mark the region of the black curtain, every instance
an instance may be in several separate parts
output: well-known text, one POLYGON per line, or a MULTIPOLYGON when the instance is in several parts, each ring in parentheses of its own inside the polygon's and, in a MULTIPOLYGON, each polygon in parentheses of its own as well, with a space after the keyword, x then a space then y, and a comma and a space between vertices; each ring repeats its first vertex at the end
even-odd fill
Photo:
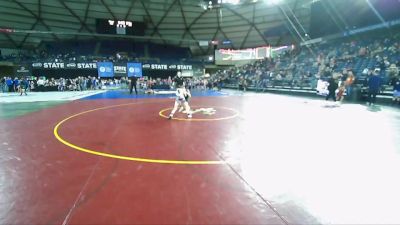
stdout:
POLYGON ((177 75, 177 70, 143 70, 143 76, 149 76, 147 77, 157 78, 166 79, 170 76, 171 78, 177 75))

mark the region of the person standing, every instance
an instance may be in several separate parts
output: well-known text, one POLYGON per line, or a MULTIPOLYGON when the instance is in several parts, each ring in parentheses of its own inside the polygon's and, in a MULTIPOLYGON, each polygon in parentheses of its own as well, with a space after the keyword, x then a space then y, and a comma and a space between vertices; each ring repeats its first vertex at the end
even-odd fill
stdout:
POLYGON ((184 107, 186 113, 188 118, 192 118, 192 113, 189 105, 187 100, 185 99, 189 99, 191 97, 190 92, 187 91, 185 87, 178 87, 176 90, 176 97, 175 101, 174 106, 168 118, 169 120, 172 119, 175 113, 180 107, 184 107))
POLYGON ((336 80, 332 75, 328 82, 329 84, 328 89, 329 93, 326 97, 326 100, 330 100, 328 99, 331 98, 336 102, 336 91, 338 87, 338 85, 336 80))
POLYGON ((184 79, 184 77, 183 79, 182 74, 179 70, 177 73, 177 75, 174 79, 174 81, 176 88, 182 88, 183 86, 183 89, 185 84, 184 79))
POLYGON ((23 92, 26 96, 27 94, 27 92, 26 91, 28 87, 28 82, 25 77, 20 81, 20 86, 19 90, 20 92, 20 96, 22 96, 23 92))
POLYGON ((2 77, 0 83, 0 88, 3 93, 5 92, 6 82, 6 81, 5 77, 2 77))
POLYGON ((395 78, 392 80, 393 90, 393 95, 392 104, 395 104, 397 102, 400 106, 400 80, 399 78, 395 78))
POLYGON ((345 88, 345 83, 343 82, 341 82, 340 86, 339 84, 338 92, 336 98, 337 101, 342 102, 344 98, 344 94, 346 89, 345 88))
POLYGON ((138 94, 137 91, 137 77, 131 77, 130 80, 130 85, 129 87, 130 93, 131 95, 133 91, 133 87, 135 89, 135 93, 136 95, 138 94))
POLYGON ((90 76, 87 78, 87 84, 86 82, 87 88, 86 86, 87 90, 91 90, 92 88, 92 80, 90 76))
POLYGON ((19 88, 18 90, 20 83, 18 77, 15 77, 14 81, 13 82, 13 92, 17 92, 18 94, 19 90, 19 88))
POLYGON ((378 75, 378 71, 376 70, 375 70, 368 80, 368 104, 373 105, 371 104, 375 104, 376 100, 376 96, 379 92, 379 91, 381 84, 381 79, 378 75))
MULTIPOLYGON (((186 92, 184 96, 185 98, 185 102, 186 100, 187 104, 189 104, 189 100, 191 97, 191 93, 190 91, 186 86, 185 89, 186 92)), ((182 104, 180 108, 179 107, 179 112, 182 112, 185 108, 186 107, 185 104, 182 104)))
POLYGON ((349 98, 352 94, 352 89, 353 83, 354 83, 356 78, 355 77, 354 73, 350 70, 348 73, 347 77, 345 81, 345 84, 346 94, 349 98))
POLYGON ((185 84, 184 80, 180 71, 179 71, 174 79, 174 82, 177 89, 176 90, 176 94, 175 92, 176 97, 173 109, 170 114, 168 118, 168 119, 172 119, 175 113, 178 109, 182 107, 185 111, 185 113, 187 113, 188 118, 192 118, 192 115, 190 107, 188 103, 189 98, 191 97, 191 93, 185 88, 185 84))
POLYGON ((6 83, 8 90, 8 92, 12 92, 13 88, 13 81, 11 77, 7 77, 6 79, 6 83))

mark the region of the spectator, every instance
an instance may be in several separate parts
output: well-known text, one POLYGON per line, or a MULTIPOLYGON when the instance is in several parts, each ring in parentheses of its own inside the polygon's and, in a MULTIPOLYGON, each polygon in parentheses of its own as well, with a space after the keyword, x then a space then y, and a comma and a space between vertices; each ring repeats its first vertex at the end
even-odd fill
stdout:
POLYGON ((18 92, 19 86, 19 82, 20 84, 18 77, 15 77, 13 83, 13 90, 14 92, 18 92))
POLYGON ((0 88, 3 93, 6 92, 6 78, 4 77, 2 77, 0 81, 0 88))
POLYGON ((340 102, 342 102, 344 98, 344 94, 345 90, 346 87, 344 82, 341 82, 340 86, 339 86, 336 100, 340 102))
POLYGON ((328 101, 331 96, 332 98, 336 103, 336 91, 338 87, 337 81, 336 80, 333 75, 332 75, 328 82, 329 84, 328 89, 329 93, 326 97, 326 101, 327 99, 328 101))
POLYGON ((137 89, 137 77, 131 77, 130 80, 130 87, 129 85, 130 94, 132 94, 133 88, 135 89, 135 93, 136 95, 138 94, 137 89))
POLYGON ((400 80, 397 76, 396 78, 392 79, 392 83, 391 83, 393 86, 393 97, 392 102, 394 105, 397 101, 398 105, 400 105, 400 80))
POLYGON ((6 80, 6 84, 8 88, 8 92, 12 92, 13 90, 13 79, 12 81, 11 77, 7 77, 6 80))
POLYGON ((347 77, 344 83, 346 91, 346 95, 349 97, 351 97, 352 93, 352 88, 353 84, 355 81, 355 76, 351 70, 348 73, 347 77))
POLYGON ((23 92, 26 96, 27 94, 27 92, 26 92, 28 88, 28 84, 29 85, 27 80, 25 79, 27 78, 22 78, 21 82, 20 83, 19 92, 20 90, 20 96, 22 96, 23 92))
POLYGON ((370 105, 375 104, 376 100, 376 96, 379 92, 381 84, 381 80, 379 76, 378 75, 379 69, 375 69, 371 76, 369 77, 368 82, 368 104, 370 105))

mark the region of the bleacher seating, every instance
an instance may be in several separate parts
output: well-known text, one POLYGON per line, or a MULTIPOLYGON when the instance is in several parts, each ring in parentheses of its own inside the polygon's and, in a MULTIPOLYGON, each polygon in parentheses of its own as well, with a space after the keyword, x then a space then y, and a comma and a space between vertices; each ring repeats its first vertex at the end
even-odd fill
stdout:
POLYGON ((397 75, 400 65, 400 35, 389 38, 384 37, 371 37, 363 39, 357 39, 337 40, 319 45, 309 47, 304 47, 289 51, 273 59, 266 59, 237 68, 232 68, 225 73, 220 70, 211 76, 211 82, 217 82, 221 79, 227 86, 236 87, 245 82, 249 88, 264 87, 277 87, 302 88, 313 89, 316 87, 317 79, 327 79, 330 75, 335 74, 342 77, 347 77, 347 72, 343 75, 343 71, 352 71, 356 78, 356 84, 363 85, 368 77, 364 70, 368 68, 370 72, 376 68, 380 69, 379 76, 383 79, 385 90, 390 90, 389 82, 394 75, 397 75))

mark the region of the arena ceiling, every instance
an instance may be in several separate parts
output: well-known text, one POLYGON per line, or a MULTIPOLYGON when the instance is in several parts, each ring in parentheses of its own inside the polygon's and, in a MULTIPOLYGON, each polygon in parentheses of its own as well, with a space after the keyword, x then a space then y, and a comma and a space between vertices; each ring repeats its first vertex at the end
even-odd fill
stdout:
POLYGON ((269 45, 278 45, 286 42, 299 41, 309 28, 310 18, 310 3, 316 0, 283 0, 277 5, 275 0, 243 0, 242 4, 225 4, 221 7, 216 7, 212 9, 205 9, 204 1, 200 0, 0 0, 0 28, 7 28, 11 30, 2 29, 0 35, 0 46, 15 48, 33 48, 39 46, 42 41, 56 41, 68 39, 111 38, 121 38, 96 34, 95 20, 98 18, 137 21, 144 21, 147 26, 144 37, 131 37, 129 38, 190 47, 195 52, 204 54, 212 50, 211 46, 199 46, 199 41, 222 40, 231 40, 233 48, 242 48, 269 45), (283 27, 291 32, 284 34, 265 34, 269 31, 276 30, 283 27))

